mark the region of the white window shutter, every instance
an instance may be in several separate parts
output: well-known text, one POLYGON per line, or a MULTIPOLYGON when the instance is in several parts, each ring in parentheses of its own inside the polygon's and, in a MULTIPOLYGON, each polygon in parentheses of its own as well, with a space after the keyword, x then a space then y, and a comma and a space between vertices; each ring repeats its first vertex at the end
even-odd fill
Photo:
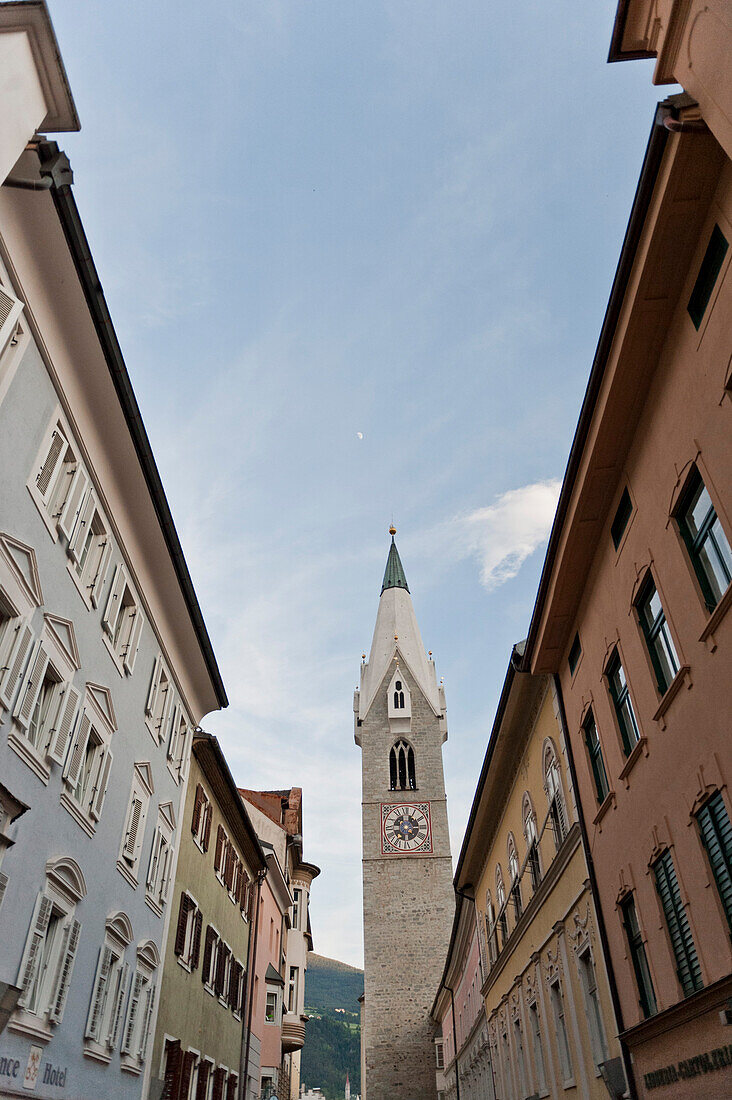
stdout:
POLYGON ((120 980, 116 995, 116 999, 110 1019, 110 1025, 107 1039, 108 1045, 112 1048, 116 1047, 122 1015, 122 1011, 129 977, 129 964, 125 964, 124 969, 120 971, 120 980))
POLYGON ((29 663, 27 675, 14 711, 14 716, 19 725, 24 729, 28 728, 41 687, 49 661, 48 656, 42 644, 38 643, 37 647, 29 663))
POLYGON ((58 981, 55 989, 49 1018, 56 1023, 60 1023, 63 1017, 67 997, 80 935, 81 923, 74 919, 69 926, 69 933, 64 952, 62 965, 60 969, 58 981))
POLYGON ((70 683, 66 683, 61 694, 49 745, 48 754, 50 759, 60 765, 64 764, 70 736, 80 697, 79 691, 70 683))
POLYGON ((7 663, 0 687, 0 700, 6 707, 10 706, 26 666, 33 638, 33 634, 27 623, 19 623, 16 629, 16 635, 10 650, 7 663))
POLYGON ((89 484, 89 479, 81 463, 77 461, 76 467, 65 501, 60 509, 57 525, 61 533, 70 541, 75 528, 85 506, 89 484))
MULTIPOLYGON (((96 509, 96 499, 93 491, 89 488, 75 515, 73 523, 69 525, 68 543, 68 554, 75 563, 79 560, 85 543, 87 534, 92 523, 96 509)), ((64 521, 63 515, 58 527, 61 528, 64 521)))
POLYGON ((135 608, 133 622, 131 627, 129 639, 123 659, 123 666, 126 672, 131 675, 133 671, 144 623, 144 618, 138 602, 135 608))
POLYGON ((91 721, 83 709, 77 722, 73 747, 70 751, 65 768, 64 777, 72 790, 77 787, 84 759, 91 726, 91 721))
POLYGON ((160 685, 160 681, 162 666, 161 658, 157 657, 154 662, 152 674, 147 698, 145 706, 145 714, 149 717, 153 715, 160 685))
POLYGON ((108 787, 110 774, 113 761, 113 755, 107 747, 104 752, 101 759, 90 806, 90 814, 94 820, 100 820, 104 802, 108 787))
POLYGON ((128 819, 128 826, 123 849, 123 853, 129 860, 134 860, 137 841, 137 837, 141 819, 143 805, 141 800, 135 796, 133 796, 128 819))
POLYGON ((146 883, 148 890, 152 890, 156 883, 158 867, 163 838, 159 828, 157 829, 154 838, 151 854, 146 883))
POLYGON ((100 949, 96 972, 92 990, 92 994, 85 1036, 98 1041, 100 1036, 100 1028, 103 1016, 111 964, 113 955, 111 949, 105 944, 100 949))
POLYGON ((7 885, 8 881, 8 876, 4 873, 0 872, 0 907, 2 904, 2 902, 7 885))
POLYGON ((144 1061, 152 1019, 154 1006, 156 987, 155 983, 149 981, 146 993, 145 1011, 140 1043, 138 1050, 138 1057, 140 1061, 144 1061))
POLYGON ((9 293, 6 287, 0 287, 0 356, 4 351, 15 333, 18 322, 23 310, 23 303, 13 295, 9 293))
POLYGON ((107 533, 103 537, 103 541, 101 545, 101 552, 98 561, 98 565, 95 572, 88 585, 92 606, 96 608, 98 606, 100 593, 102 588, 112 550, 111 536, 107 533))
POLYGON ((42 893, 37 896, 29 932, 19 970, 17 983, 22 992, 18 999, 18 1003, 21 1007, 25 1006, 37 969, 40 964, 41 953, 53 906, 51 899, 42 893))
POLYGON ((169 891, 170 873, 173 851, 172 845, 165 842, 160 879, 160 888, 159 899, 162 905, 166 903, 169 891))
POLYGON ((167 753, 168 759, 175 760, 181 714, 181 709, 180 705, 177 701, 173 707, 170 721, 167 745, 167 753))
POLYGON ((129 1002, 122 1047, 122 1053, 127 1054, 131 1053, 138 1014, 140 1009, 140 999, 143 983, 143 976, 138 970, 134 976, 133 986, 129 1002))
POLYGON ((42 498, 46 501, 50 487, 53 483, 67 443, 66 438, 57 427, 53 432, 46 457, 37 476, 36 481, 37 488, 42 498))
POLYGON ((102 620, 102 626, 110 636, 113 636, 119 613, 120 613, 126 580, 126 576, 123 568, 120 563, 116 568, 102 620))

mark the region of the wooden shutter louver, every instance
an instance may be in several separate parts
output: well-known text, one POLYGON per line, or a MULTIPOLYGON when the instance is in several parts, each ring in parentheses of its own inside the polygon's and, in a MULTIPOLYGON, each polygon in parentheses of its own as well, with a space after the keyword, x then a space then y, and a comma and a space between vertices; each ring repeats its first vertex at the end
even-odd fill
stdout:
POLYGON ((207 801, 204 807, 205 821, 203 835, 202 839, 204 852, 208 851, 209 845, 213 811, 210 803, 207 801))
POLYGON ((196 1063, 197 1057, 193 1051, 187 1051, 183 1056, 181 1077, 180 1094, 180 1100, 188 1100, 193 1071, 196 1063))
POLYGON ((214 860, 214 867, 216 872, 220 872, 222 865, 222 855, 224 850, 225 834, 223 827, 219 824, 217 831, 217 835, 214 860))
POLYGON ((212 1100, 223 1100, 223 1092, 225 1081, 226 1071, 223 1067, 219 1067, 215 1070, 214 1077, 214 1084, 212 1100))
POLYGON ((93 819, 98 820, 100 819, 108 787, 110 774, 113 761, 113 754, 106 748, 99 764, 96 782, 92 797, 90 809, 90 813, 93 819))
POLYGON ((11 704, 16 690, 22 677, 28 659, 33 637, 33 633, 27 623, 21 623, 16 629, 16 635, 9 656, 5 674, 0 685, 0 699, 8 708, 11 704))
POLYGON ((65 940, 61 958, 61 962, 52 999, 52 1006, 49 1018, 56 1023, 60 1023, 63 1017, 67 997, 77 951, 81 928, 81 923, 74 919, 67 927, 65 940))
POLYGON ((201 812, 205 797, 201 784, 197 784, 195 794, 191 825, 191 831, 194 836, 198 834, 201 816, 201 812))
POLYGON ((125 841, 123 852, 124 856, 133 861, 135 857, 138 830, 142 813, 142 801, 136 797, 133 798, 129 816, 129 825, 125 841))
POLYGON ((92 989, 92 995, 85 1036, 94 1040, 99 1040, 101 1024, 106 1001, 107 987, 112 959, 112 950, 105 944, 100 949, 96 973, 92 989))
POLYGON ((23 730, 28 728, 49 662, 48 656, 42 644, 39 643, 30 661, 24 687, 19 696, 14 712, 14 717, 23 730))
MULTIPOLYGON (((69 551, 72 538, 78 525, 87 500, 87 493, 89 486, 89 479, 80 462, 77 463, 65 501, 58 517, 58 527, 61 532, 69 541, 69 551)), ((80 541, 83 541, 83 531, 82 529, 80 541)))
POLYGON ((194 919, 194 923, 191 954, 190 964, 192 970, 196 970, 199 964, 202 926, 202 913, 200 909, 196 912, 194 919))
POLYGON ((122 1049, 122 1053, 128 1054, 131 1052, 137 1018, 139 1010, 139 1006, 143 983, 143 976, 139 971, 135 971, 133 986, 128 1007, 124 1038, 122 1049))
POLYGON ((160 684, 160 679, 162 666, 160 656, 154 660, 152 675, 145 707, 145 713, 149 718, 153 715, 158 692, 160 684))
POLYGON ((16 332, 17 325, 23 310, 23 303, 9 292, 5 287, 0 287, 0 354, 1 356, 16 332))
POLYGON ((154 982, 150 981, 147 986, 145 1007, 141 1032, 141 1036, 137 1054, 140 1061, 144 1060, 151 1026, 154 1008, 156 985, 154 982))
POLYGON ((198 1077, 195 1100, 206 1100, 208 1088, 208 1080, 210 1072, 211 1063, 207 1061, 202 1061, 199 1066, 198 1077))
POLYGON ((95 608, 98 606, 100 592, 106 572, 112 550, 112 543, 108 533, 103 536, 103 541, 100 545, 100 551, 96 570, 88 585, 91 605, 95 608))
POLYGON ((68 682, 64 687, 60 698, 49 745, 48 754, 51 760, 62 766, 65 761, 71 731, 76 714, 80 696, 79 691, 68 682))
POLYGON ((676 961, 679 980, 686 996, 703 987, 701 972, 686 912, 682 902, 675 870, 670 852, 666 851, 653 865, 657 888, 662 905, 672 947, 676 961))
POLYGON ((226 1100, 236 1100, 236 1096, 238 1083, 238 1077, 234 1074, 230 1074, 227 1082, 226 1095, 226 1100))
POLYGON ((207 925, 204 947, 202 970, 202 980, 204 984, 208 984, 210 978, 211 962, 214 942, 216 941, 217 937, 216 933, 213 928, 207 925))
POLYGON ((114 1009, 110 1022, 110 1028, 108 1038, 108 1043, 111 1048, 115 1047, 117 1042, 129 977, 129 964, 125 964, 124 969, 121 973, 114 1009))
POLYGON ((78 784, 85 755, 91 727, 89 716, 82 710, 78 720, 73 746, 68 759, 65 771, 65 778, 72 790, 76 788, 78 784))
POLYGON ((36 900, 30 928, 19 970, 18 984, 22 990, 17 1002, 21 1007, 25 1007, 40 959, 41 952, 48 927, 53 907, 52 900, 41 892, 36 900))
POLYGON ((178 920, 174 945, 174 952, 176 956, 182 956, 184 951, 185 945, 187 926, 187 918, 189 910, 192 906, 191 900, 186 893, 182 893, 180 898, 178 920))
POLYGON ((179 1040, 166 1040, 165 1046, 166 1052, 166 1058, 164 1076, 164 1085, 161 1100, 179 1100, 181 1084, 181 1075, 182 1065, 181 1044, 179 1040))
POLYGON ((732 932, 732 825, 721 792, 716 792, 700 811, 697 817, 703 843, 706 849, 710 865, 730 930, 732 932))
POLYGON ((45 500, 50 484, 59 464, 63 450, 67 443, 65 438, 58 428, 53 432, 47 456, 42 465, 36 480, 37 488, 40 494, 45 500))

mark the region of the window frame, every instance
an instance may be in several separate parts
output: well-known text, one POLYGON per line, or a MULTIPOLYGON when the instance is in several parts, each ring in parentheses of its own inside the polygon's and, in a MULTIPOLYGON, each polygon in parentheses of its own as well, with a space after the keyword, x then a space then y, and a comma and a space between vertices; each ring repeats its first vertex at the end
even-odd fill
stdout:
POLYGON ((700 842, 704 851, 709 870, 714 881, 719 902, 728 927, 728 931, 732 936, 732 842, 728 848, 722 835, 719 823, 713 816, 712 806, 720 805, 726 819, 728 833, 732 833, 732 822, 726 802, 720 790, 716 790, 697 810, 694 816, 700 842), (727 880, 726 892, 722 886, 701 820, 703 814, 709 818, 710 829, 720 852, 722 864, 727 880))
POLYGON ((708 614, 713 613, 727 593, 732 582, 732 553, 729 540, 708 488, 697 465, 694 463, 673 512, 673 517, 708 614), (717 596, 713 587, 720 584, 716 574, 711 578, 702 558, 702 551, 709 542, 714 549, 718 564, 726 578, 726 583, 717 596), (705 492, 710 505, 695 536, 691 529, 689 515, 705 492), (719 535, 714 529, 716 523, 726 546, 726 557, 719 545, 719 535))
POLYGON ((652 571, 648 568, 633 602, 637 619, 645 644, 646 651, 649 657, 660 697, 664 696, 680 671, 682 666, 666 614, 664 604, 652 571), (665 655, 671 674, 667 682, 658 649, 663 649, 662 637, 666 644, 665 655), (652 614, 650 604, 654 595, 658 597, 660 612, 650 621, 652 614), (643 609, 647 607, 647 615, 643 609), (672 655, 673 661, 668 660, 672 655))
POLYGON ((604 675, 607 690, 611 700, 617 728, 625 757, 628 758, 641 740, 642 735, 636 714, 625 669, 618 646, 615 645, 605 666, 604 675), (623 708, 627 704, 632 730, 629 736, 623 708), (618 691, 614 680, 619 672, 622 676, 623 683, 618 691))
POLYGON ((646 949, 646 941, 640 922, 633 892, 628 892, 619 901, 621 920, 634 974, 640 1009, 644 1020, 658 1014, 658 1006, 653 979, 646 949))
POLYGON ((590 768, 590 773, 593 779, 595 794, 598 806, 602 806, 611 792, 610 786, 597 724, 591 705, 587 710, 582 722, 582 732, 590 768))

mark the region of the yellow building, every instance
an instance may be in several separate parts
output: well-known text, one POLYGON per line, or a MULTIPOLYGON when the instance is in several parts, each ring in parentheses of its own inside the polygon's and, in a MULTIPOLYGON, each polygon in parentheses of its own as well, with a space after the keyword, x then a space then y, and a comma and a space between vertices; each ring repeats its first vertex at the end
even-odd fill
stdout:
POLYGON ((624 1095, 625 1081, 609 983, 562 736, 552 678, 532 675, 516 669, 523 647, 514 647, 456 871, 455 886, 475 904, 494 1095, 510 1100, 534 1096, 592 1098, 624 1095))

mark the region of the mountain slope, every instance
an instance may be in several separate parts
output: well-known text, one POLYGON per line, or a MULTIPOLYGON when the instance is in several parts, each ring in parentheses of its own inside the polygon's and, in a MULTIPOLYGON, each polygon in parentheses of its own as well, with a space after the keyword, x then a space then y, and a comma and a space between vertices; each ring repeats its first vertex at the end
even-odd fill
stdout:
POLYGON ((353 1012, 359 1012, 358 998, 363 992, 363 971, 338 961, 310 952, 308 956, 305 984, 305 1006, 321 1009, 330 1009, 341 1008, 353 1012))
POLYGON ((305 1045, 302 1052, 301 1081, 307 1088, 320 1087, 328 1100, 339 1100, 343 1097, 346 1075, 350 1078, 351 1090, 354 1097, 360 1093, 360 1007, 357 999, 363 993, 363 971, 336 960, 309 953, 305 984, 305 999, 306 1011, 310 1017, 307 1024, 305 1045))

